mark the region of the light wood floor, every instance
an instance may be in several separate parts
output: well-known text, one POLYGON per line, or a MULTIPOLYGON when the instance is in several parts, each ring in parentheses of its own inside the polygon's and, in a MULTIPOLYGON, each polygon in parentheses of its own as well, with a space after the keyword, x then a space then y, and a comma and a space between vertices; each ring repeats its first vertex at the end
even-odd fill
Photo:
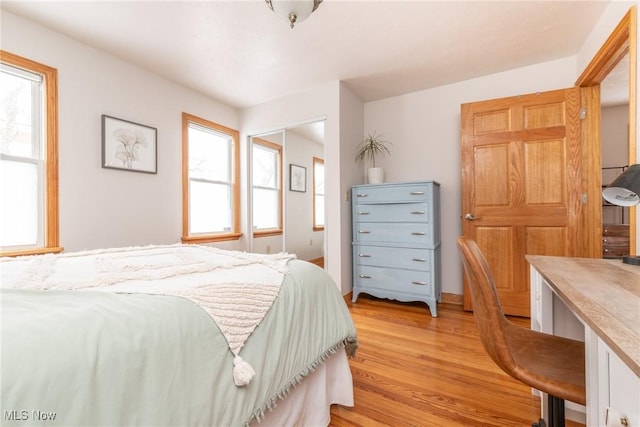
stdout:
MULTIPOLYGON (((399 303, 361 295, 355 305, 347 301, 358 332, 359 346, 356 356, 350 361, 354 382, 355 407, 349 408, 333 405, 331 427, 348 426, 478 426, 489 427, 530 426, 531 422, 539 418, 539 400, 531 394, 530 388, 504 374, 485 353, 480 343, 472 314, 463 311, 461 306, 449 304, 438 304, 438 318, 432 318, 424 303, 399 303)), ((528 326, 529 319, 514 318, 515 323, 528 326)), ((567 427, 578 427, 582 424, 567 422, 567 427)))

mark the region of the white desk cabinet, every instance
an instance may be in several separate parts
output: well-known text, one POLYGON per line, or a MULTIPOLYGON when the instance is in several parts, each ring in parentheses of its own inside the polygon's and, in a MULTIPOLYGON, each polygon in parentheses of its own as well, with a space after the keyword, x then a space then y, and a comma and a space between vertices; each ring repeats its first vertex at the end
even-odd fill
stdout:
POLYGON ((437 317, 437 302, 441 302, 440 208, 439 185, 436 181, 354 186, 352 190, 353 250, 353 302, 357 301, 359 294, 363 292, 374 296, 402 301, 423 301, 429 306, 432 316, 437 317))
MULTIPOLYGON (((585 341, 587 408, 567 403, 568 416, 572 412, 586 412, 586 427, 615 427, 640 426, 640 268, 623 264, 618 260, 536 256, 526 256, 531 264, 531 328, 535 330, 585 341)), ((546 399, 542 399, 542 413, 546 414, 546 399)))
POLYGON ((640 378, 634 374, 631 370, 595 333, 591 332, 591 337, 587 340, 592 342, 592 349, 597 348, 597 355, 591 355, 591 360, 598 364, 596 368, 598 375, 592 377, 597 383, 597 396, 592 397, 596 403, 592 414, 588 414, 588 419, 596 419, 594 425, 598 425, 615 427, 640 426, 640 378))

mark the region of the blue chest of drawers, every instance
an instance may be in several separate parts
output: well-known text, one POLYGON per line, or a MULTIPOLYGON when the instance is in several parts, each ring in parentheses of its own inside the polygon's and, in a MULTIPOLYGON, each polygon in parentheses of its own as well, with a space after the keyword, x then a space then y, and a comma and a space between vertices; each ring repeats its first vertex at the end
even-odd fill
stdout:
POLYGON ((393 299, 401 301, 422 301, 428 305, 433 317, 437 317, 437 302, 441 302, 440 210, 440 185, 435 181, 370 185, 360 185, 352 187, 353 255, 353 302, 357 301, 359 294, 363 292, 377 297, 393 299))

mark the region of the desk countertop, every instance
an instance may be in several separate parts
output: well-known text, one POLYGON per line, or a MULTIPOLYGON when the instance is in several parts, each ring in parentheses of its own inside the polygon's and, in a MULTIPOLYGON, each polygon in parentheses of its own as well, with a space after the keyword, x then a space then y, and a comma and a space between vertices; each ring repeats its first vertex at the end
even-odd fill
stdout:
POLYGON ((554 291, 567 306, 571 310, 605 342, 629 367, 636 375, 640 376, 640 266, 627 265, 618 260, 613 260, 527 255, 527 260, 545 279, 554 291))

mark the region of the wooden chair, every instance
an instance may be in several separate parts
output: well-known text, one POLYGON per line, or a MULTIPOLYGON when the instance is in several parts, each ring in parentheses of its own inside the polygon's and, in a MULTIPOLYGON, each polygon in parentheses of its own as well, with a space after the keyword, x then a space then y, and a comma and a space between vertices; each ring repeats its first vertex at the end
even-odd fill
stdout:
MULTIPOLYGON (((564 427, 564 399, 585 405, 586 401, 585 372, 585 351, 583 342, 543 333, 524 328, 509 321, 504 315, 497 294, 493 277, 485 258, 475 241, 464 237, 459 237, 458 244, 472 300, 475 320, 484 349, 500 368, 514 378, 538 390, 547 393, 549 405, 549 426, 564 427)), ((534 426, 545 426, 545 421, 541 418, 534 426)))

